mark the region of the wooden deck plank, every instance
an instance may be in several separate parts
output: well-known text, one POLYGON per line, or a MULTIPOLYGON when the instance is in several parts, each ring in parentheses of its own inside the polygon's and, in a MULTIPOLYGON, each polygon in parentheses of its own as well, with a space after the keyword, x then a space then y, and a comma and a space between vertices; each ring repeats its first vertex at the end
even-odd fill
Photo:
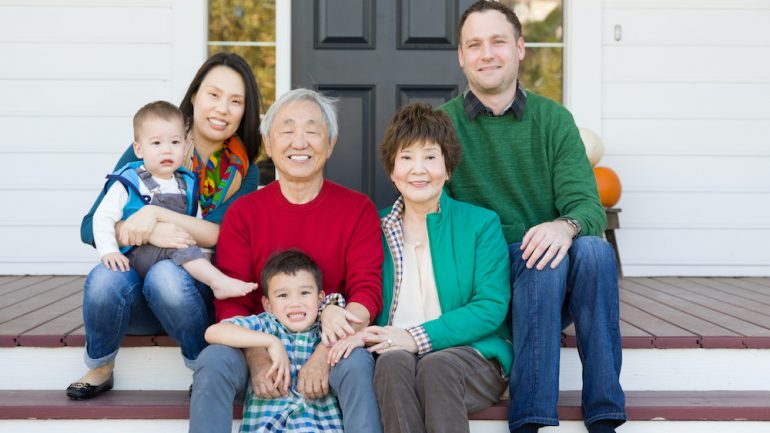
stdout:
POLYGON ((770 287, 760 283, 755 279, 749 280, 741 278, 712 278, 711 280, 718 284, 726 290, 734 291, 738 288, 742 289, 741 292, 746 294, 754 299, 767 304, 770 305, 770 287))
POLYGON ((35 292, 34 296, 20 297, 18 301, 1 309, 0 310, 0 324, 12 319, 16 319, 69 296, 82 291, 83 283, 83 278, 76 278, 65 280, 50 280, 45 282, 40 285, 45 287, 45 290, 34 290, 31 288, 25 289, 24 292, 35 292))
MULTIPOLYGON (((650 279, 640 284, 633 282, 627 282, 625 288, 628 290, 689 314, 745 337, 748 336, 765 337, 770 348, 770 329, 744 320, 735 315, 731 315, 695 302, 693 298, 698 295, 694 294, 687 298, 677 296, 666 291, 672 289, 676 292, 675 288, 661 281, 650 279)), ((744 345, 743 338, 737 339, 730 337, 726 338, 717 336, 703 335, 701 341, 702 347, 728 347, 732 348, 744 345)), ((709 298, 704 297, 707 301, 709 298)))
MULTIPOLYGON (((653 347, 654 336, 640 329, 621 319, 619 324, 621 335, 621 346, 624 348, 649 348, 653 347)), ((577 339, 574 324, 572 324, 563 330, 563 345, 567 347, 577 347, 577 339)))
POLYGON ((653 287, 657 290, 662 290, 673 295, 708 307, 709 308, 754 324, 770 330, 770 308, 768 308, 764 314, 741 306, 727 303, 701 293, 702 286, 696 282, 686 279, 655 278, 642 281, 645 286, 653 287))
POLYGON ((26 331, 17 337, 16 341, 19 346, 38 347, 54 347, 64 345, 64 340, 65 336, 78 329, 83 327, 82 305, 77 308, 50 320, 47 322, 26 331))
POLYGON ((43 298, 45 303, 49 298, 48 292, 54 291, 53 296, 56 296, 56 290, 63 286, 70 287, 74 281, 76 287, 79 283, 81 290, 83 277, 54 277, 38 283, 0 296, 0 323, 18 316, 13 312, 19 309, 21 304, 37 303, 43 298))
POLYGON ((622 299, 657 317, 665 317, 665 320, 694 334, 699 335, 700 345, 704 344, 704 337, 708 337, 709 341, 709 347, 729 347, 734 348, 741 347, 743 340, 728 337, 741 337, 736 333, 710 322, 704 320, 687 312, 679 310, 637 294, 627 290, 622 291, 622 299), (724 344, 717 346, 711 346, 711 344, 724 344))
MULTIPOLYGON (((692 284, 687 286, 685 289, 690 290, 694 290, 703 295, 710 297, 723 303, 751 310, 764 315, 770 309, 770 305, 763 302, 759 301, 749 293, 742 292, 739 287, 734 291, 730 290, 726 290, 724 286, 708 278, 688 278, 688 282, 692 284)), ((660 281, 673 281, 677 279, 661 278, 660 281)))
POLYGON ((19 280, 20 279, 24 277, 22 276, 7 275, 3 275, 1 276, 0 277, 0 288, 1 290, 2 286, 8 283, 19 280))
POLYGON ((620 301, 620 317, 632 325, 639 328, 653 336, 653 346, 657 348, 689 348, 700 347, 698 343, 698 336, 686 330, 658 317, 652 315, 628 303, 620 301))
MULTIPOLYGON (((82 306, 82 295, 79 291, 51 304, 45 306, 35 311, 34 314, 27 314, 14 320, 0 324, 0 336, 13 336, 15 344, 19 344, 19 336, 27 331, 50 322, 55 319, 82 306)), ((56 331, 52 330, 51 337, 60 342, 64 336, 63 328, 56 331)))
POLYGON ((42 283, 53 278, 52 276, 28 276, 26 277, 20 278, 8 281, 7 283, 0 286, 0 300, 2 300, 4 295, 14 292, 20 289, 28 287, 37 285, 42 283))

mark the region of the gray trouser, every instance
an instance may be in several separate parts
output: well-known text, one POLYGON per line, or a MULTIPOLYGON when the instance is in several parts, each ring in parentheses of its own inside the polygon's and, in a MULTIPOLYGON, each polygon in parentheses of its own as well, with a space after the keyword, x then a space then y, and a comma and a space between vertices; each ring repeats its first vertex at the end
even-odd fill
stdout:
MULTIPOLYGON (((210 345, 203 350, 196 361, 190 409, 189 433, 230 433, 232 428, 233 414, 232 406, 237 395, 241 402, 249 379, 249 370, 242 350, 220 345, 210 345)), ((364 349, 356 348, 348 359, 344 359, 331 369, 329 381, 330 386, 337 396, 343 415, 343 425, 346 432, 367 432, 378 433, 383 431, 379 422, 379 411, 372 381, 374 370, 374 361, 372 355, 364 349)))
POLYGON ((428 354, 422 358, 405 351, 388 351, 376 360, 375 375, 375 387, 380 406, 382 424, 386 433, 441 432, 469 432, 468 413, 484 409, 497 402, 506 387, 506 381, 496 364, 483 358, 473 349, 467 346, 446 349, 428 354))
POLYGON ((206 258, 201 248, 195 246, 191 246, 187 248, 163 248, 148 244, 136 247, 129 254, 130 265, 139 275, 143 280, 151 266, 163 260, 170 259, 180 266, 190 261, 203 258, 206 258))

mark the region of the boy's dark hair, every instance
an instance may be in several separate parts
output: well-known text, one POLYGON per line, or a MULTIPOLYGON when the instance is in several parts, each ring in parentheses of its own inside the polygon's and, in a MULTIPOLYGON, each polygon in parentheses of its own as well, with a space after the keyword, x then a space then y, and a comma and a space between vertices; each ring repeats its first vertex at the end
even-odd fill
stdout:
POLYGON ((396 156, 400 150, 418 142, 435 142, 441 150, 444 160, 447 174, 451 176, 461 157, 461 148, 450 118, 444 112, 434 110, 428 103, 411 103, 399 109, 391 120, 386 131, 384 139, 380 146, 380 154, 385 171, 389 175, 393 173, 396 156))
POLYGON ((145 121, 152 118, 157 118, 169 121, 179 120, 179 122, 184 126, 184 117, 181 110, 176 106, 169 102, 160 100, 158 101, 150 102, 139 109, 133 117, 134 140, 138 141, 141 128, 145 121))
POLYGON ((304 271, 311 273, 315 281, 318 291, 322 291, 322 274, 320 269, 316 263, 307 255, 301 251, 294 249, 290 249, 271 254, 264 265, 261 274, 262 287, 264 295, 267 296, 268 290, 268 284, 271 278, 279 274, 296 275, 297 272, 304 271))
POLYGON ((462 29, 469 15, 476 12, 484 12, 489 10, 493 10, 502 13, 513 27, 515 36, 517 39, 522 36, 522 26, 520 21, 514 11, 509 7, 501 2, 486 0, 479 0, 473 4, 464 12, 459 21, 457 32, 457 37, 458 45, 462 45, 462 39, 461 35, 462 29))

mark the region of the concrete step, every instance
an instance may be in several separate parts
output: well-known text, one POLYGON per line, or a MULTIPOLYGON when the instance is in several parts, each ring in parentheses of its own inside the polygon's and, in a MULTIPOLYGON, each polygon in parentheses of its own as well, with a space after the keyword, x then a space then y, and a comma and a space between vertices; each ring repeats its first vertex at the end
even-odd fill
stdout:
MULTIPOLYGON (((770 363, 770 349, 624 349, 621 382, 625 390, 692 391, 719 390, 749 391, 754 390, 770 390, 770 376, 767 372, 767 367, 770 363)), ((4 378, 0 382, 0 389, 41 390, 65 389, 68 384, 82 375, 85 370, 82 347, 37 348, 33 347, 0 348, 0 369, 4 378)), ((123 347, 116 360, 116 390, 186 390, 192 382, 192 373, 184 366, 178 347, 149 346, 145 347, 123 347)), ((581 368, 576 348, 563 348, 561 352, 560 390, 578 390, 582 389, 581 368)))

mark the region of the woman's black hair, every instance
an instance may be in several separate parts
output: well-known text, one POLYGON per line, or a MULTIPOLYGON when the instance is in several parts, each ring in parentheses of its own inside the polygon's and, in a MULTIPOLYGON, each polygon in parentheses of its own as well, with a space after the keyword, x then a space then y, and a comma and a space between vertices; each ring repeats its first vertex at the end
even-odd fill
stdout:
POLYGON ((254 162, 260 153, 261 145, 261 136, 259 132, 261 96, 253 73, 248 63, 238 54, 221 52, 211 56, 198 70, 189 87, 179 107, 183 114, 190 131, 193 125, 193 108, 192 99, 199 89, 202 82, 208 73, 217 66, 225 66, 235 71, 242 77, 245 87, 245 105, 244 113, 236 133, 246 148, 250 162, 254 162))

